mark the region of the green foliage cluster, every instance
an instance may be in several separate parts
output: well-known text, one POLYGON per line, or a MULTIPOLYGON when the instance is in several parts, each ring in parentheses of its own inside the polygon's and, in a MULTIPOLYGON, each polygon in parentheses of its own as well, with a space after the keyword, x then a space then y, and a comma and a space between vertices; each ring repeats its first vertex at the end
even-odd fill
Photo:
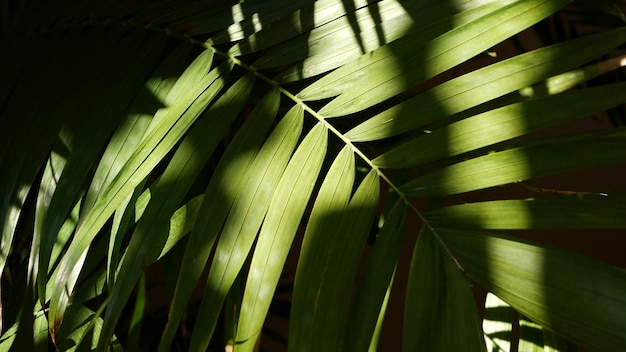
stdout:
POLYGON ((393 291, 403 290, 396 275, 403 246, 414 243, 403 304, 402 341, 377 350, 434 351, 569 351, 575 343, 591 351, 623 351, 626 347, 626 273, 611 264, 522 238, 525 231, 626 229, 626 194, 593 180, 578 189, 546 189, 541 177, 625 162, 626 132, 621 128, 560 133, 557 127, 626 103, 626 81, 586 86, 587 81, 623 65, 612 53, 626 42, 623 16, 610 1, 582 1, 576 5, 616 24, 610 29, 503 57, 489 56, 498 46, 571 5, 567 0, 337 0, 57 1, 53 2, 0 0, 0 177, 1 351, 141 350, 223 350, 227 345, 239 352, 258 350, 266 319, 281 292, 278 288, 295 259, 286 342, 290 351, 375 351, 393 291), (167 301, 163 321, 150 316, 155 272, 162 272, 160 299, 167 301), (485 304, 477 306, 472 285, 489 291, 485 304))

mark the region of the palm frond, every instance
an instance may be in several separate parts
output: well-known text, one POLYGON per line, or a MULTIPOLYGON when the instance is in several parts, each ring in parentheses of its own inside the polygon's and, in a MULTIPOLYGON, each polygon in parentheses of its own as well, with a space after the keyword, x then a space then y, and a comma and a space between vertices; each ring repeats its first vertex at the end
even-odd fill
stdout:
MULTIPOLYGON (((516 345, 565 351, 572 342, 593 350, 620 350, 626 343, 626 273, 606 263, 498 231, 521 231, 625 229, 623 191, 593 181, 577 189, 552 190, 542 185, 541 177, 620 163, 626 159, 623 128, 561 132, 558 127, 626 103, 624 81, 587 85, 590 80, 625 65, 616 50, 626 43, 625 28, 618 26, 500 58, 488 54, 568 7, 566 0, 334 1, 192 1, 108 1, 93 4, 67 0, 61 4, 1 1, 2 39, 0 98, 0 195, 2 291, 2 349, 47 350, 49 343, 58 350, 135 350, 141 342, 150 304, 150 275, 160 265, 173 265, 177 274, 164 278, 169 286, 155 336, 145 348, 205 350, 231 343, 237 351, 257 351, 267 317, 272 315, 282 277, 293 271, 288 340, 290 350, 375 350, 389 301, 397 290, 404 290, 403 350, 506 350, 516 345), (402 247, 416 237, 406 290, 397 274, 402 247), (472 284, 489 290, 484 321, 473 297, 472 284), (513 332, 514 318, 490 315, 490 308, 520 315, 518 337, 513 332), (190 336, 186 321, 195 318, 190 336), (523 193, 506 192, 513 184, 523 193)), ((624 17, 613 2, 583 2, 598 16, 624 17)))

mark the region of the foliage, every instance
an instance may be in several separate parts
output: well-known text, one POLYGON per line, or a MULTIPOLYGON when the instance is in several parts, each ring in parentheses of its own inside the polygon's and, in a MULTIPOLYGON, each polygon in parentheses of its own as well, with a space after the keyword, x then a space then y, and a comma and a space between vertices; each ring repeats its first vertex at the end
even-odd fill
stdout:
POLYGON ((297 261, 290 308, 288 346, 292 351, 375 351, 402 248, 417 238, 408 276, 402 338, 403 350, 475 351, 542 348, 564 351, 574 343, 595 351, 620 351, 626 344, 626 273, 608 263, 522 238, 526 230, 625 229, 626 195, 598 182, 566 190, 546 189, 541 177, 624 162, 626 133, 620 128, 562 133, 556 127, 626 103, 625 82, 588 86, 584 82, 621 66, 621 58, 605 59, 626 40, 621 14, 609 1, 581 1, 600 16, 617 18, 615 28, 503 57, 496 57, 499 45, 568 6, 568 0, 435 0, 170 1, 0 1, 2 43, 0 94, 0 195, 2 291, 2 350, 131 350, 155 348, 145 336, 159 337, 159 350, 184 349, 199 351, 231 343, 237 351, 255 351, 266 319, 279 296, 293 256, 297 261), (150 325, 151 275, 160 271, 168 308, 166 323, 150 325), (484 315, 476 304, 471 286, 477 284, 489 291, 484 315))

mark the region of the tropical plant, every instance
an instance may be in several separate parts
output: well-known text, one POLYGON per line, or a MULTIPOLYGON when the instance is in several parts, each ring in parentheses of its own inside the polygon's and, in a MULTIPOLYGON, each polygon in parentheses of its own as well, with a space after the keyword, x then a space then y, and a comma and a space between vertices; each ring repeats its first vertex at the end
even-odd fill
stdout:
MULTIPOLYGON (((542 177, 626 161, 626 134, 621 127, 564 133, 556 127, 626 103, 626 82, 589 85, 584 83, 623 64, 613 51, 626 42, 621 12, 608 1, 581 1, 604 18, 617 18, 614 28, 514 54, 501 54, 500 45, 568 6, 567 0, 426 0, 166 1, 2 1, 1 6, 0 157, 2 304, 1 350, 150 350, 156 335, 160 351, 223 349, 226 344, 238 351, 255 351, 272 305, 284 294, 290 298, 288 341, 289 351, 375 351, 391 290, 403 246, 415 243, 408 275, 401 346, 406 351, 475 351, 541 348, 564 351, 573 343, 598 352, 626 349, 626 273, 613 265, 523 237, 527 230, 626 229, 626 195, 597 181, 570 190, 546 185, 542 177), (146 313, 157 298, 167 300, 166 322, 146 313), (472 285, 489 291, 485 304, 474 299, 472 285), (288 258, 295 258, 295 274, 289 271, 288 258), (154 288, 155 271, 163 284, 154 288)), ((379 350, 401 349, 399 343, 379 350)))

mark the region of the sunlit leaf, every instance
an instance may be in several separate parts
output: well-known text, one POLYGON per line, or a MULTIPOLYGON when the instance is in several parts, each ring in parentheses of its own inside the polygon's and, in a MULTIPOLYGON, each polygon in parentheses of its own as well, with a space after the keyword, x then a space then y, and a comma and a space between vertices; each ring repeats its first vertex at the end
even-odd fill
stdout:
POLYGON ((626 273, 605 263, 558 249, 526 242, 512 237, 479 232, 440 230, 439 233, 451 251, 470 276, 521 313, 542 326, 558 333, 570 340, 594 350, 612 351, 621 349, 626 341, 626 299, 623 294, 626 289, 626 273))
POLYGON ((619 29, 612 31, 588 36, 525 53, 474 71, 441 84, 375 116, 346 133, 347 137, 354 141, 364 141, 385 138, 412 130, 440 118, 454 114, 540 81, 585 63, 591 59, 614 48, 624 42, 626 29, 619 29))
POLYGON ((224 71, 229 66, 213 69, 210 74, 203 75, 208 69, 205 65, 210 63, 211 57, 203 54, 187 71, 192 70, 202 77, 194 87, 185 92, 184 97, 180 99, 158 119, 158 127, 153 127, 139 146, 137 151, 126 164, 108 188, 103 193, 78 229, 74 239, 60 265, 60 270, 62 274, 57 276, 51 299, 50 312, 51 331, 56 331, 68 302, 69 297, 78 275, 80 266, 86 256, 88 247, 100 228, 108 219, 119 205, 131 194, 133 190, 158 163, 160 159, 157 155, 163 156, 171 150, 187 129, 199 116, 223 86, 223 79, 218 71, 224 71))
MULTIPOLYGON (((323 77, 300 92, 298 96, 305 100, 314 100, 333 97, 354 89, 363 91, 363 87, 374 87, 372 83, 381 83, 388 79, 387 84, 395 83, 393 90, 409 89, 411 82, 415 83, 433 76, 424 72, 421 66, 412 64, 417 56, 428 63, 428 58, 422 57, 427 43, 450 30, 455 26, 460 27, 514 1, 508 0, 499 2, 491 1, 480 2, 470 1, 436 2, 418 2, 402 5, 397 11, 397 17, 390 21, 396 30, 405 32, 386 34, 380 23, 376 27, 380 40, 389 40, 379 44, 383 47, 352 61, 341 57, 351 52, 344 47, 334 44, 327 55, 317 55, 307 59, 295 72, 286 72, 276 78, 280 80, 290 80, 296 77, 303 78, 324 72, 348 62, 345 66, 333 73, 323 77), (411 22, 410 26, 405 25, 407 21, 411 22), (399 37, 398 42, 391 42, 399 37), (415 81, 406 82, 410 78, 415 81), (392 44, 382 46, 388 42, 392 44)), ((354 45, 358 54, 365 54, 364 47, 357 46, 358 39, 354 38, 354 45)), ((313 45, 314 50, 325 51, 326 48, 318 49, 313 45)), ((374 102, 381 102, 378 97, 374 102)), ((393 2, 388 6, 393 8, 393 2)), ((347 49, 352 48, 348 44, 347 49)), ((468 57, 456 59, 468 59, 468 57)))
POLYGON ((564 180, 603 165, 619 166, 625 160, 624 135, 623 123, 624 83, 620 69, 626 65, 621 46, 626 42, 623 13, 612 1, 564 0, 318 0, 192 1, 66 0, 59 2, 0 0, 0 53, 0 127, 0 273, 0 350, 30 351, 155 350, 179 350, 292 351, 461 350, 533 350, 554 351, 579 350, 617 351, 626 345, 625 271, 577 254, 492 233, 500 229, 522 234, 553 230, 619 231, 624 229, 624 193, 608 183, 606 176, 564 180), (410 267, 401 253, 422 226, 410 267), (482 329, 479 317, 483 289, 488 292, 482 329), (405 296, 404 324, 395 311, 405 296))
POLYGON ((348 147, 344 147, 331 166, 319 191, 305 232, 294 284, 294 298, 290 316, 292 317, 289 330, 292 350, 319 349, 315 344, 320 340, 319 334, 311 335, 313 328, 321 329, 318 325, 316 312, 320 291, 319 285, 323 282, 327 268, 328 256, 328 243, 332 243, 334 237, 342 235, 342 228, 337 226, 349 202, 353 186, 355 174, 354 154, 348 147))
POLYGON ((504 141, 544 128, 560 124, 607 109, 625 102, 626 98, 623 93, 626 88, 626 84, 616 84, 545 97, 502 107, 462 120, 413 139, 396 147, 373 160, 380 168, 393 168, 410 167, 438 160, 457 155, 504 141), (417 153, 412 151, 430 150, 428 153, 417 153))
MULTIPOLYGON (((234 175, 230 177, 242 177, 240 191, 232 195, 232 209, 221 231, 221 236, 216 248, 199 311, 201 312, 195 324, 191 342, 191 349, 203 349, 207 346, 218 319, 222 304, 234 281, 238 275, 249 253, 270 205, 270 202, 301 135, 303 123, 303 111, 298 107, 294 107, 285 116, 269 137, 248 168, 244 171, 243 175, 234 175)), ((205 226, 215 226, 206 222, 205 226)), ((221 206, 220 202, 215 206, 221 206)))
POLYGON ((372 214, 375 210, 379 189, 378 176, 372 171, 365 178, 348 203, 347 199, 351 194, 355 168, 351 165, 341 166, 346 163, 353 164, 352 157, 345 160, 338 158, 336 162, 339 170, 338 175, 330 175, 324 180, 331 185, 342 184, 336 190, 331 186, 326 190, 331 194, 324 196, 338 200, 321 199, 322 204, 309 222, 314 226, 306 231, 302 251, 307 252, 297 266, 303 268, 297 274, 294 292, 303 298, 294 300, 294 304, 298 304, 300 309, 293 311, 292 327, 299 328, 290 338, 294 343, 293 350, 328 350, 341 345, 346 327, 349 304, 359 259, 371 227, 372 214), (316 226, 315 222, 323 222, 316 226), (342 182, 341 178, 349 179, 342 182), (334 205, 335 200, 339 205, 334 205))
MULTIPOLYGON (((58 349, 65 351, 74 351, 88 349, 90 350, 95 348, 97 343, 102 325, 102 320, 97 313, 79 304, 73 304, 68 309, 64 319, 64 323, 59 331, 58 340, 58 349)), ((111 351, 124 351, 115 337, 108 347, 111 351)))
POLYGON ((626 150, 622 149, 624 135, 624 131, 618 130, 595 134, 595 138, 588 138, 589 135, 562 138, 562 141, 554 137, 542 140, 538 145, 515 148, 489 154, 457 163, 420 177, 402 186, 402 189, 413 195, 420 196, 453 194, 466 192, 530 179, 536 177, 583 168, 613 163, 623 160, 626 155, 626 150))
POLYGON ((626 219, 620 216, 626 211, 626 199, 624 193, 612 193, 610 194, 581 194, 565 195, 523 200, 505 200, 470 203, 445 207, 426 212, 424 215, 432 225, 451 228, 485 229, 575 229, 626 228, 626 219))
POLYGON ((269 209, 260 232, 250 267, 243 299, 235 344, 237 349, 241 351, 252 351, 266 315, 286 258, 321 167, 326 152, 327 130, 323 125, 317 124, 306 137, 294 154, 281 179, 270 203, 269 209))
MULTIPOLYGON (((395 55, 387 55, 385 60, 376 61, 360 71, 365 74, 372 72, 365 84, 358 84, 343 93, 320 110, 321 115, 332 117, 345 115, 359 111, 390 98, 415 84, 432 77, 465 61, 502 41, 510 36, 550 15, 570 1, 564 0, 554 1, 539 0, 535 1, 519 1, 497 8, 483 16, 451 30, 424 45, 411 46, 410 51, 401 50, 395 55)), ((391 44, 389 48, 380 48, 393 51, 395 44, 391 44)), ((306 91, 299 94, 304 97, 308 96, 306 91)), ((409 44, 405 41, 398 45, 409 44)))
POLYGON ((151 200, 137 225, 118 269, 117 279, 114 286, 107 309, 102 334, 105 338, 113 334, 113 328, 140 274, 142 268, 155 261, 163 251, 169 238, 168 227, 169 220, 179 206, 211 154, 221 140, 223 134, 239 114, 253 87, 254 77, 248 74, 236 82, 200 116, 186 136, 181 142, 163 174, 151 187, 151 200))

